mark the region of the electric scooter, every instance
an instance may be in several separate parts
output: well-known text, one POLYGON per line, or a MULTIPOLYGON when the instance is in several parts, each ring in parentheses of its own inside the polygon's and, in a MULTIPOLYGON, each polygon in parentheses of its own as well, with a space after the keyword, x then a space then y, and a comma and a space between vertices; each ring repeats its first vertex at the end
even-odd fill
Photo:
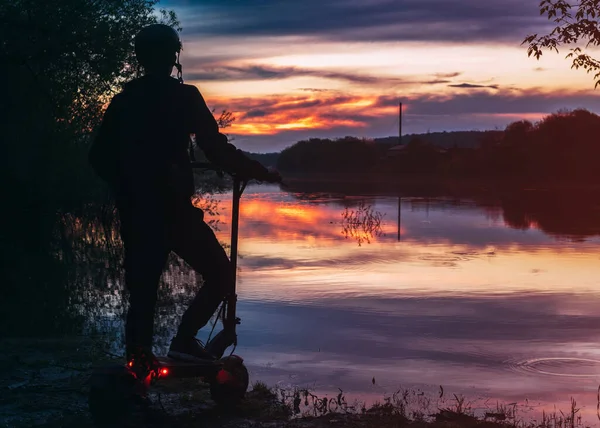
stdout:
MULTIPOLYGON (((242 321, 236 315, 237 295, 235 289, 238 243, 239 203, 248 181, 232 174, 233 181, 232 215, 231 232, 231 247, 230 256, 234 285, 233 290, 223 301, 218 311, 217 320, 221 317, 223 329, 207 341, 205 348, 215 359, 198 362, 181 361, 166 357, 157 357, 159 366, 151 368, 147 365, 129 361, 125 364, 97 368, 93 373, 90 380, 90 391, 88 401, 90 413, 95 424, 113 426, 125 418, 137 406, 148 406, 147 391, 156 382, 166 378, 198 378, 209 384, 211 397, 218 405, 230 407, 238 404, 244 397, 249 385, 249 374, 242 358, 234 354, 237 339, 236 326, 242 321), (230 346, 234 347, 230 355, 222 357, 230 346)), ((210 163, 192 162, 192 167, 216 170, 210 163)), ((221 177, 223 172, 216 171, 221 177)))

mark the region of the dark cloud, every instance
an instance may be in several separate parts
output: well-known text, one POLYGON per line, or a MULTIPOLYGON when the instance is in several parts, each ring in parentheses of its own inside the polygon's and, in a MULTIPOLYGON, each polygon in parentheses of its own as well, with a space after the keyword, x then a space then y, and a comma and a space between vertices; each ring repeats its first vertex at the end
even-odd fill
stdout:
MULTIPOLYGON (((217 67, 207 70, 196 70, 187 74, 187 78, 191 80, 212 80, 225 81, 256 80, 285 79, 290 77, 309 76, 348 81, 352 83, 367 84, 380 83, 383 79, 376 76, 363 75, 356 73, 347 73, 324 70, 314 70, 295 67, 277 67, 258 65, 251 65, 253 66, 239 67, 229 66, 217 67)), ((389 78, 389 82, 401 83, 405 80, 397 78, 389 78)))
MULTIPOLYGON (((556 92, 550 93, 533 90, 510 90, 506 89, 493 93, 486 91, 471 91, 467 93, 460 93, 449 96, 426 95, 417 97, 408 98, 404 101, 407 106, 407 115, 451 115, 474 114, 506 114, 551 113, 563 108, 585 108, 595 111, 600 110, 600 96, 590 91, 585 91, 573 93, 566 93, 556 92)), ((377 106, 396 106, 398 102, 398 97, 392 96, 383 96, 378 98, 377 106)))
POLYGON ((452 82, 450 80, 440 79, 436 79, 438 80, 434 80, 424 81, 421 83, 426 84, 433 85, 440 84, 444 84, 452 82))
POLYGON ((449 87, 460 88, 472 89, 475 88, 488 88, 497 89, 500 87, 497 85, 485 85, 466 83, 462 83, 460 84, 452 84, 448 85, 449 87))
POLYGON ((312 88, 298 88, 299 90, 307 92, 328 92, 331 90, 326 89, 312 88))
POLYGON ((182 7, 181 16, 185 34, 204 36, 315 36, 328 40, 361 41, 436 41, 451 42, 498 41, 512 44, 521 43, 525 36, 546 22, 539 14, 537 2, 524 2, 520 0, 458 0, 450 2, 446 0, 384 0, 368 2, 361 2, 350 0, 335 0, 331 1, 309 0, 294 2, 286 0, 238 1, 172 0, 168 6, 182 7))
MULTIPOLYGON (((438 79, 426 80, 410 78, 385 77, 355 73, 341 72, 330 70, 301 68, 299 67, 277 67, 265 65, 250 65, 246 66, 220 66, 208 68, 197 68, 191 67, 193 71, 186 73, 186 79, 194 81, 251 81, 256 80, 260 81, 269 80, 285 79, 293 77, 308 76, 342 81, 363 85, 387 85, 440 84, 449 83, 450 81, 446 79, 438 79)), ((316 90, 308 88, 311 92, 316 90)))
POLYGON ((248 118, 263 117, 267 115, 269 113, 268 112, 264 110, 260 110, 256 109, 258 110, 251 110, 246 113, 245 113, 244 117, 248 118))
POLYGON ((463 74, 461 73, 463 72, 451 72, 449 73, 435 73, 434 76, 441 79, 447 79, 457 77, 463 74))

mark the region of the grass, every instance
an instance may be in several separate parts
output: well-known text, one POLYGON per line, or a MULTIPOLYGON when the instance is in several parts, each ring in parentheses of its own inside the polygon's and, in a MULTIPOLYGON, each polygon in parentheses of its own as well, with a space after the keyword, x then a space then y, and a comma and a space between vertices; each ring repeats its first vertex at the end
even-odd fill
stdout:
POLYGON ((286 398, 294 397, 292 402, 287 401, 287 407, 296 408, 298 394, 312 398, 305 402, 306 408, 304 413, 282 426, 289 427, 321 428, 333 426, 362 428, 373 427, 389 428, 396 427, 434 428, 440 427, 541 428, 582 428, 586 426, 582 421, 575 400, 571 399, 571 407, 567 412, 557 411, 550 413, 543 413, 539 421, 523 419, 519 417, 516 404, 510 406, 499 404, 494 408, 487 409, 481 416, 476 416, 471 404, 463 396, 453 395, 445 407, 434 406, 434 400, 420 391, 402 390, 369 407, 353 405, 345 405, 346 401, 342 391, 335 399, 318 398, 306 390, 297 390, 286 398), (334 401, 339 404, 335 410, 325 406, 325 402, 330 403, 334 401))
MULTIPOLYGON (((584 428, 577 402, 573 398, 569 410, 542 414, 538 421, 519 416, 519 406, 496 404, 476 412, 471 402, 461 395, 446 395, 442 386, 435 398, 419 390, 401 389, 369 406, 357 401, 350 401, 341 389, 333 396, 319 396, 312 390, 299 388, 291 389, 272 388, 262 382, 254 382, 249 389, 246 398, 235 410, 218 408, 211 400, 207 386, 195 379, 175 379, 159 383, 152 391, 153 405, 152 412, 132 421, 128 426, 182 427, 297 428, 351 427, 356 428, 378 427, 383 428, 411 427, 418 428, 458 427, 521 428, 584 428)), ((84 428, 93 426, 87 410, 88 379, 93 364, 115 362, 115 358, 102 352, 99 341, 86 338, 39 340, 1 340, 0 372, 0 424, 2 428, 44 427, 84 428)))

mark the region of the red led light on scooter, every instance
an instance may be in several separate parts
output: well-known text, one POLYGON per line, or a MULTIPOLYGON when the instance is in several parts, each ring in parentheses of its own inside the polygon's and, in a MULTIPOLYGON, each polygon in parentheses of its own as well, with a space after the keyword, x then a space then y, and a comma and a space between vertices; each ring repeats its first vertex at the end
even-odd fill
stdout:
POLYGON ((217 373, 216 379, 219 384, 225 384, 231 382, 236 379, 227 371, 222 369, 217 373))
POLYGON ((168 373, 168 369, 164 368, 160 370, 160 374, 164 376, 166 376, 168 373))

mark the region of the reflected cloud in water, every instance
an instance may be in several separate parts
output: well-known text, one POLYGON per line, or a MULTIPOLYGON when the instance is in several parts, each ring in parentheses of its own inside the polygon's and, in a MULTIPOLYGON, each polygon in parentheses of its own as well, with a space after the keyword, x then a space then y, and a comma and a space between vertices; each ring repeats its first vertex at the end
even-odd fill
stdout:
MULTIPOLYGON (((403 198, 398 216, 398 197, 349 197, 315 194, 307 200, 265 186, 249 188, 241 204, 239 309, 242 320, 238 350, 251 365, 255 378, 287 384, 314 385, 318 389, 335 392, 337 387, 364 397, 394 391, 399 385, 436 389, 440 383, 449 391, 508 401, 540 400, 543 405, 566 404, 572 395, 595 407, 595 391, 600 380, 600 370, 573 382, 572 378, 522 370, 526 362, 537 358, 572 357, 600 360, 596 344, 600 338, 598 239, 593 228, 577 228, 588 232, 583 243, 564 238, 576 229, 555 223, 552 236, 541 229, 540 213, 532 213, 526 228, 513 228, 504 218, 501 206, 471 199, 443 198, 403 198), (372 235, 369 243, 345 238, 342 214, 348 206, 356 212, 362 205, 382 214, 379 232, 372 235)), ((229 213, 227 196, 223 194, 221 214, 221 240, 228 240, 229 213)))

